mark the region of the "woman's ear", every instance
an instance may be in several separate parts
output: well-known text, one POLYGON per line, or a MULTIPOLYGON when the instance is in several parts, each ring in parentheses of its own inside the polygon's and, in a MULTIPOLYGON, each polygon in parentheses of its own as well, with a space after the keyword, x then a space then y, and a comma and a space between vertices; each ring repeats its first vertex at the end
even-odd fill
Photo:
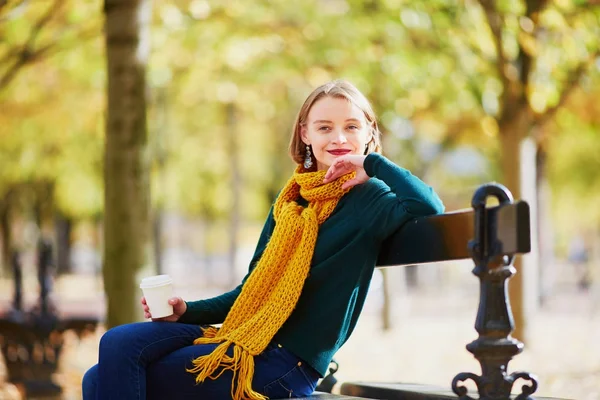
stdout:
POLYGON ((305 126, 303 124, 300 128, 300 135, 304 144, 306 145, 310 145, 310 141, 308 139, 307 130, 305 126))

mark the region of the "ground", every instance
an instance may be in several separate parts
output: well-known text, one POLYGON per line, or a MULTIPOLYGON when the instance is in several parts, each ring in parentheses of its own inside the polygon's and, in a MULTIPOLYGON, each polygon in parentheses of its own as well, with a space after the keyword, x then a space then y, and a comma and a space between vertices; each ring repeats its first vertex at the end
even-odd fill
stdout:
MULTIPOLYGON (((380 314, 381 304, 380 280, 376 277, 364 311, 353 335, 336 356, 341 368, 336 375, 339 381, 363 380, 426 383, 449 387, 453 377, 460 372, 480 372, 479 364, 465 348, 466 344, 478 337, 473 327, 478 303, 478 283, 468 268, 450 272, 447 267, 429 268, 425 266, 420 273, 417 288, 410 289, 406 287, 403 274, 391 274, 394 297, 392 307, 393 327, 387 331, 382 331, 380 314)), ((600 306, 597 286, 581 291, 566 264, 556 268, 562 277, 556 284, 542 307, 529 315, 525 350, 508 365, 509 372, 520 370, 536 374, 540 380, 537 395, 582 400, 600 400, 600 306)), ((101 326, 96 333, 81 340, 71 333, 66 335, 66 345, 59 374, 55 377, 65 388, 63 400, 81 399, 80 382, 85 370, 96 362, 98 341, 103 331, 101 326)), ((102 310, 101 281, 93 275, 60 278, 55 288, 61 302, 79 309, 102 310)), ((0 400, 22 399, 17 389, 3 381, 5 370, 0 365, 0 400)), ((200 291, 197 287, 180 284, 177 291, 188 299, 200 291)), ((2 281, 0 285, 0 299, 6 300, 11 294, 10 282, 2 281)), ((201 297, 212 295, 211 289, 200 289, 201 297)))

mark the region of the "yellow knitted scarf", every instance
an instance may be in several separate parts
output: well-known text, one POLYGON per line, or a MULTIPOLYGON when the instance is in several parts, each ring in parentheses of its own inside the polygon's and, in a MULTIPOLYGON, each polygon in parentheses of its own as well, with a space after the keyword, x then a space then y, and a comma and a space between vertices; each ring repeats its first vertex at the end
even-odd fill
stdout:
POLYGON ((226 369, 233 371, 231 394, 233 400, 264 400, 268 398, 252 389, 252 380, 254 372, 254 357, 264 350, 295 308, 310 268, 319 227, 331 214, 340 199, 349 189, 342 190, 342 184, 353 177, 354 173, 345 175, 330 183, 323 184, 325 171, 306 172, 299 166, 280 194, 274 205, 275 229, 259 261, 245 283, 240 294, 228 314, 221 328, 210 327, 204 330, 203 336, 195 340, 194 344, 221 343, 212 353, 195 359, 193 368, 187 371, 196 374, 196 382, 201 383, 208 378, 217 380, 226 369), (301 196, 308 201, 308 207, 304 208, 295 202, 301 196), (233 357, 226 354, 229 346, 233 346, 233 357))

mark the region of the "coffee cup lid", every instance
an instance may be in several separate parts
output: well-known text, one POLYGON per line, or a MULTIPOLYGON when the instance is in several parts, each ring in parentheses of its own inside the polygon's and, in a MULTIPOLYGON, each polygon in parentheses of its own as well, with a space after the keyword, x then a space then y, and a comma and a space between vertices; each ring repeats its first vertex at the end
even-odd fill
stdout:
POLYGON ((166 285, 172 283, 172 280, 169 275, 155 275, 157 276, 152 276, 144 278, 142 280, 140 284, 140 288, 145 289, 143 288, 148 288, 166 285))

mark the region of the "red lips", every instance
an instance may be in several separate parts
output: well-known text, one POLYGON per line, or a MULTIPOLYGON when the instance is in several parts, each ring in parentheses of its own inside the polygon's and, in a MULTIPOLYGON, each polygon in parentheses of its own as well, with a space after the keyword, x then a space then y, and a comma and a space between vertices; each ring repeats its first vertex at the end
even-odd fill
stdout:
POLYGON ((339 156, 347 154, 351 152, 351 150, 345 149, 337 149, 333 150, 328 150, 328 154, 329 153, 333 155, 339 156))

